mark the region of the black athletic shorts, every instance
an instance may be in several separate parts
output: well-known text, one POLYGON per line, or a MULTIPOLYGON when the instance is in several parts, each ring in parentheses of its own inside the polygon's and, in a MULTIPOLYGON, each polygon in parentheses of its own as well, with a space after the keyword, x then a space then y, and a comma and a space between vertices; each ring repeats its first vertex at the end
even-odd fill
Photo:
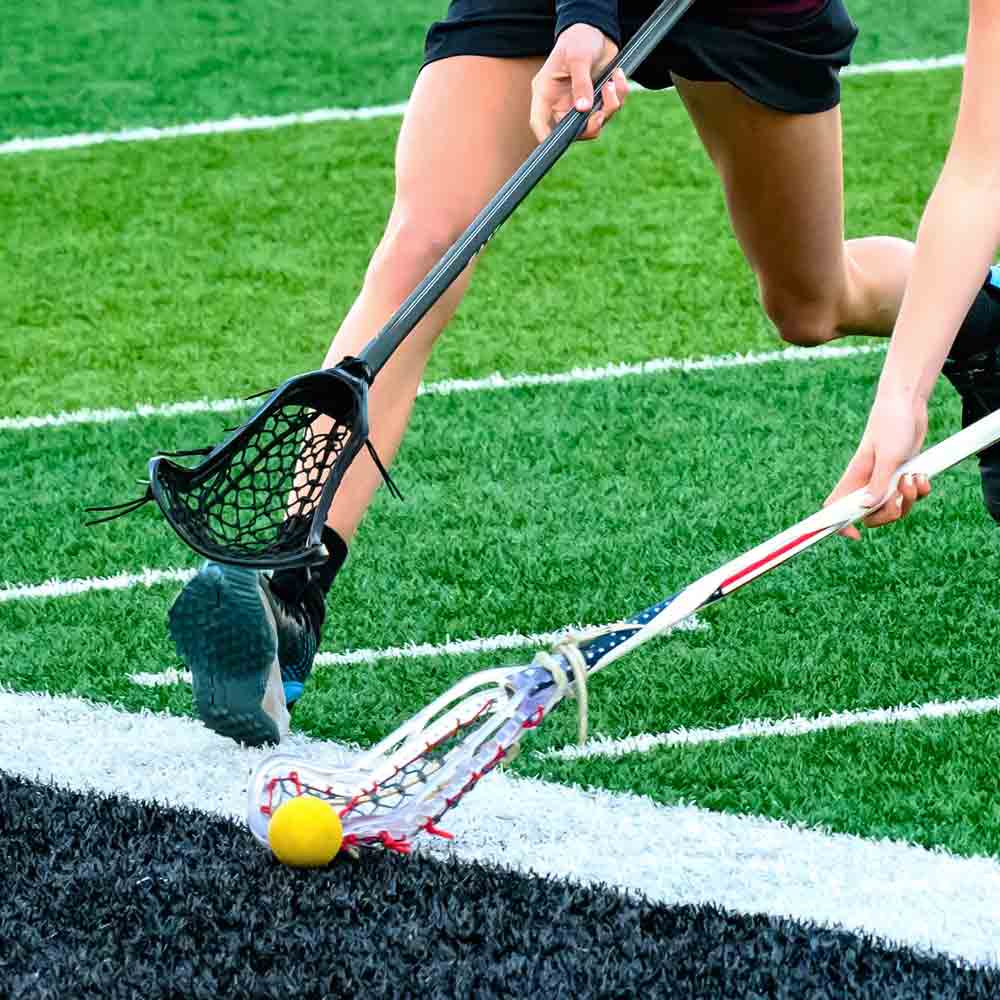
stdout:
MULTIPOLYGON (((858 32, 842 0, 826 0, 819 9, 803 14, 741 14, 728 9, 717 0, 699 0, 634 74, 635 81, 654 90, 672 86, 671 71, 689 80, 729 82, 758 103, 790 113, 816 113, 835 107, 840 101, 839 69, 847 65, 858 32)), ((555 0, 451 0, 445 19, 434 23, 427 34, 424 64, 457 55, 505 57, 545 56, 552 50, 555 30, 555 0)), ((619 0, 622 44, 628 41, 657 5, 655 0, 619 0)))

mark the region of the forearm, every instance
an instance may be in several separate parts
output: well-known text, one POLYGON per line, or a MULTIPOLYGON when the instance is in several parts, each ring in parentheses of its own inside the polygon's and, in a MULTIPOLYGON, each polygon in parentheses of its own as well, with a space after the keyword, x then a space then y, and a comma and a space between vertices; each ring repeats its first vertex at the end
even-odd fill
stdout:
POLYGON ((928 399, 957 332, 983 282, 1000 243, 1000 193, 989 173, 976 174, 950 162, 945 168, 926 209, 920 226, 913 266, 879 386, 906 395, 928 399))
POLYGON ((582 23, 589 24, 599 30, 616 44, 620 46, 621 36, 617 0, 557 0, 557 12, 556 37, 573 24, 582 23))
POLYGON ((881 388, 927 399, 942 364, 1000 244, 1000 117, 996 112, 995 96, 1000 88, 1000 0, 971 0, 967 55, 958 120, 949 155, 921 222, 912 270, 883 373, 881 388))

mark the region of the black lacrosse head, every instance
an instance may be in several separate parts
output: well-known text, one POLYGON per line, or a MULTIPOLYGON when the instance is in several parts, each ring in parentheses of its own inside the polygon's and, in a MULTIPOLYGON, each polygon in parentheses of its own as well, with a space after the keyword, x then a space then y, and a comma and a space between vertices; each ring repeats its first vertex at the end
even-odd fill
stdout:
POLYGON ((186 468, 161 455, 149 461, 150 490, 166 519, 190 548, 212 560, 265 570, 315 565, 329 555, 321 541, 322 528, 334 494, 347 468, 368 440, 367 393, 370 375, 357 359, 346 359, 341 365, 292 378, 271 394, 258 411, 193 468, 186 468))

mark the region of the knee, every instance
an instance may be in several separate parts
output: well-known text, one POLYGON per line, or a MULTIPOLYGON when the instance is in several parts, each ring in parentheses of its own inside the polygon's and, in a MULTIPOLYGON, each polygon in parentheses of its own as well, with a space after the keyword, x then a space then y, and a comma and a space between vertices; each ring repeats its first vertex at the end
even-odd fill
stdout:
POLYGON ((804 347, 813 347, 828 343, 841 335, 838 326, 836 309, 827 301, 793 291, 762 286, 761 293, 762 307, 783 341, 789 344, 804 347))
POLYGON ((427 213, 402 213, 391 220, 369 267, 369 278, 375 277, 382 286, 387 281, 397 286, 404 296, 430 271, 464 229, 464 223, 451 224, 448 219, 436 218, 427 213))

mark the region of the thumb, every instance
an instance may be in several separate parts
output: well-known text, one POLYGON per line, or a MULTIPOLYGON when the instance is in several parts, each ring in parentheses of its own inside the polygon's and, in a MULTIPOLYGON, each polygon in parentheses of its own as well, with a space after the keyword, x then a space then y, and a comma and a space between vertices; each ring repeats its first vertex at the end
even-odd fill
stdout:
MULTIPOLYGON (((874 453, 869 446, 862 444, 853 457, 836 486, 823 505, 828 506, 859 489, 867 486, 870 480, 874 462, 874 453)), ((860 531, 852 524, 842 528, 839 532, 842 536, 855 541, 860 539, 860 531)))
POLYGON ((593 84, 590 74, 590 59, 583 55, 578 56, 571 56, 568 61, 574 106, 579 111, 589 111, 593 104, 594 94, 593 84))
POLYGON ((866 491, 870 496, 870 500, 865 506, 881 505, 887 494, 895 484, 895 475, 898 465, 891 457, 887 457, 884 452, 876 456, 873 469, 866 491))
POLYGON ((859 489, 868 485, 872 475, 875 462, 873 452, 869 447, 862 445, 854 455, 837 484, 826 500, 823 506, 828 506, 845 496, 859 489))

